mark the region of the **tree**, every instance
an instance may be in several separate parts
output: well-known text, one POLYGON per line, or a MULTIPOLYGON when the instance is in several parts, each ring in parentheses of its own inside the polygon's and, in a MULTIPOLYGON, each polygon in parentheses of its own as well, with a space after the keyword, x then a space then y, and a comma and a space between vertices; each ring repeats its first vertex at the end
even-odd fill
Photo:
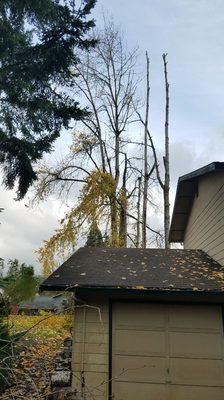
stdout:
POLYGON ((128 156, 130 142, 126 138, 126 132, 131 124, 134 112, 133 101, 137 84, 134 71, 134 67, 136 59, 136 49, 128 51, 120 32, 110 23, 105 26, 103 31, 97 34, 98 43, 87 55, 83 55, 77 67, 80 79, 76 81, 76 86, 83 100, 91 112, 91 116, 82 121, 74 133, 74 140, 68 156, 59 164, 55 167, 41 165, 39 171, 40 180, 37 185, 36 198, 41 199, 58 190, 59 196, 67 198, 70 193, 75 190, 78 195, 72 208, 63 219, 61 226, 40 250, 40 259, 44 265, 45 275, 54 267, 53 258, 57 252, 64 257, 64 252, 73 245, 81 229, 87 225, 91 226, 94 221, 107 227, 110 245, 114 247, 127 246, 127 237, 131 235, 127 230, 128 219, 137 220, 130 211, 136 186, 132 178, 136 173, 132 168, 131 161, 132 157, 128 156))
MULTIPOLYGON (((149 60, 146 53, 146 65, 147 69, 146 86, 146 115, 145 120, 142 116, 138 109, 136 107, 136 112, 140 121, 144 127, 144 166, 145 164, 144 173, 144 185, 143 208, 143 221, 145 221, 144 215, 146 214, 146 207, 147 209, 146 201, 148 194, 148 179, 154 170, 155 170, 156 179, 159 185, 163 192, 164 220, 164 238, 165 248, 170 248, 168 236, 169 235, 170 217, 170 204, 169 200, 170 182, 170 170, 169 147, 169 87, 167 65, 167 54, 163 54, 164 77, 165 81, 165 108, 164 141, 164 154, 163 158, 164 170, 164 179, 161 178, 160 166, 156 148, 155 146, 153 137, 148 126, 148 119, 147 112, 149 101, 149 60), (153 166, 150 172, 147 174, 147 161, 148 157, 147 146, 147 138, 149 141, 150 147, 153 157, 153 166)), ((143 227, 143 237, 142 239, 144 248, 145 244, 145 230, 143 227)))
POLYGON ((93 222, 89 230, 88 236, 87 237, 86 246, 91 247, 103 247, 104 245, 104 240, 101 232, 96 222, 93 222))
POLYGON ((17 304, 34 296, 38 289, 39 284, 41 278, 35 275, 33 266, 28 265, 24 263, 20 264, 18 260, 14 259, 15 260, 9 260, 7 264, 7 272, 5 276, 1 278, 0 286, 3 290, 3 296, 6 302, 8 302, 11 304, 17 304))
POLYGON ((165 248, 170 248, 169 241, 169 237, 168 239, 169 234, 170 220, 170 203, 169 199, 170 183, 170 168, 169 145, 169 87, 167 67, 167 54, 163 54, 164 73, 165 83, 166 98, 165 113, 165 154, 163 159, 165 172, 164 183, 162 187, 164 196, 164 222, 165 244, 165 248))
POLYGON ((61 222, 60 226, 49 240, 45 241, 43 246, 39 250, 40 261, 43 265, 44 272, 46 276, 54 269, 56 256, 63 258, 73 250, 79 234, 95 221, 100 229, 105 229, 109 235, 108 245, 114 247, 131 245, 139 247, 154 243, 161 245, 162 234, 150 225, 146 207, 156 208, 152 196, 154 187, 158 187, 158 177, 159 165, 156 152, 149 127, 149 96, 150 92, 149 77, 149 59, 147 54, 146 83, 146 100, 144 118, 140 112, 143 107, 136 93, 139 82, 136 77, 135 66, 137 55, 135 48, 129 52, 120 33, 110 22, 102 31, 97 34, 98 43, 90 52, 82 57, 77 67, 79 78, 76 82, 76 87, 79 92, 83 102, 90 109, 91 115, 77 125, 73 135, 73 143, 67 156, 54 166, 45 163, 39 166, 39 181, 36 187, 35 199, 42 200, 50 194, 57 194, 61 200, 72 198, 74 203, 61 222), (136 139, 136 125, 133 129, 133 123, 137 125, 138 133, 142 124, 144 129, 144 140, 136 139), (139 117, 136 122, 136 112, 139 117))
POLYGON ((59 137, 62 128, 68 129, 71 121, 76 120, 81 120, 88 115, 87 109, 82 109, 74 97, 74 86, 77 74, 71 73, 71 69, 75 67, 79 61, 78 53, 90 49, 96 41, 88 36, 89 31, 94 25, 94 21, 88 17, 94 6, 96 0, 86 0, 80 2, 80 6, 76 8, 76 2, 72 0, 65 0, 61 2, 57 0, 37 0, 33 1, 21 0, 2 0, 0 4, 0 34, 1 38, 0 51, 0 162, 3 166, 5 188, 12 189, 18 181, 18 199, 22 199, 30 186, 37 178, 37 174, 34 168, 35 163, 40 160, 45 152, 51 152, 54 141, 59 137))

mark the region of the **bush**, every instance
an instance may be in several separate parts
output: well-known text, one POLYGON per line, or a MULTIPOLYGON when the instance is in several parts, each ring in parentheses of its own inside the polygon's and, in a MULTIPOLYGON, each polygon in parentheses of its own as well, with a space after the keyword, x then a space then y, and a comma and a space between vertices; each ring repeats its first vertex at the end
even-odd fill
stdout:
POLYGON ((12 362, 12 349, 10 339, 9 329, 8 322, 9 308, 9 304, 6 303, 3 298, 0 301, 0 393, 6 387, 9 382, 8 380, 9 376, 9 374, 12 362))

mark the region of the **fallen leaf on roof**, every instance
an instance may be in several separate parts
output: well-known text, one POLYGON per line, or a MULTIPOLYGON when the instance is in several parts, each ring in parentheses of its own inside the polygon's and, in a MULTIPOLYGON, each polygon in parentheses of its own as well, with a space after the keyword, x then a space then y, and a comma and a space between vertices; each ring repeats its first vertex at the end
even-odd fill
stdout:
POLYGON ((213 271, 213 275, 216 277, 222 279, 220 280, 224 280, 224 272, 213 271))
POLYGON ((135 289, 140 290, 146 290, 146 288, 145 287, 141 285, 137 285, 135 288, 135 289))

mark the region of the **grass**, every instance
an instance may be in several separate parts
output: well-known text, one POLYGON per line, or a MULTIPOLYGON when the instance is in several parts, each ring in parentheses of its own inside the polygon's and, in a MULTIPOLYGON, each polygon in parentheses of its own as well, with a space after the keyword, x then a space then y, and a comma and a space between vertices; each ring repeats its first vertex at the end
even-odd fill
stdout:
POLYGON ((9 317, 10 334, 13 334, 21 332, 28 331, 24 337, 28 339, 33 339, 42 340, 49 339, 62 340, 70 335, 72 324, 72 320, 71 316, 67 315, 57 315, 45 314, 40 316, 33 316, 13 315, 9 317))

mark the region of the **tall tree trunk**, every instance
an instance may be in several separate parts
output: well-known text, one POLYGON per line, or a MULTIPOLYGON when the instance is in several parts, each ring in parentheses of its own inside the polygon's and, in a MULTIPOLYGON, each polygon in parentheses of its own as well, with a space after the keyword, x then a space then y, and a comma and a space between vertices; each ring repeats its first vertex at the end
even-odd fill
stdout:
POLYGON ((147 228, 147 209, 148 187, 148 127, 149 105, 149 96, 150 92, 149 79, 149 59, 147 51, 146 54, 146 72, 147 70, 146 77, 146 107, 145 111, 144 132, 144 165, 143 186, 143 197, 142 218, 142 248, 146 248, 147 240, 146 230, 147 228))
POLYGON ((137 218, 136 235, 136 247, 139 248, 140 244, 140 225, 141 211, 140 207, 141 203, 141 183, 142 177, 141 175, 138 179, 138 186, 137 209, 137 218))
POLYGON ((120 157, 120 139, 119 134, 115 134, 115 182, 114 189, 111 200, 111 242, 112 246, 116 247, 119 246, 118 222, 118 216, 117 197, 117 189, 119 181, 120 173, 120 165, 119 161, 120 157))
POLYGON ((110 211, 111 229, 111 243, 112 247, 117 247, 118 243, 118 220, 117 207, 117 203, 116 198, 114 193, 112 197, 111 196, 110 207, 110 211))
POLYGON ((120 246, 123 247, 127 247, 127 191, 126 187, 127 171, 127 155, 125 152, 125 163, 123 173, 123 181, 121 190, 120 201, 120 219, 119 234, 120 246))
POLYGON ((165 248, 170 248, 169 240, 168 238, 169 234, 170 218, 170 204, 169 200, 170 182, 170 172, 169 149, 169 87, 167 69, 167 54, 163 54, 164 71, 165 83, 166 98, 165 115, 165 155, 163 159, 164 161, 165 175, 164 184, 164 188, 163 192, 164 196, 164 224, 165 244, 165 248))

